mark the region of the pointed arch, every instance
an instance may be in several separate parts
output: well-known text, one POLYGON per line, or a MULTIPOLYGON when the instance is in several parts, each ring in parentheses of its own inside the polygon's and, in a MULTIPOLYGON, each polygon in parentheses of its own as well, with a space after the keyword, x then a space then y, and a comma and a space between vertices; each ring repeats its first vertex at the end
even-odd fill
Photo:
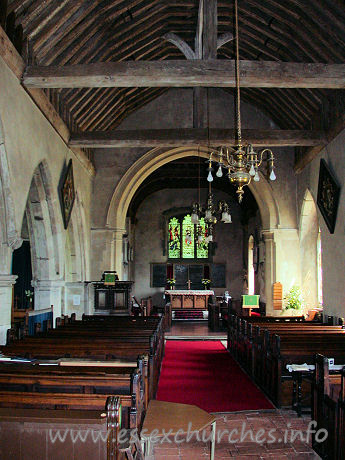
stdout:
MULTIPOLYGON (((168 150, 160 148, 152 149, 136 161, 126 172, 119 182, 114 192, 108 209, 106 226, 113 229, 125 228, 126 216, 129 205, 136 191, 142 182, 152 173, 157 169, 165 164, 180 158, 191 156, 200 156, 208 159, 210 151, 207 147, 181 147, 168 150)), ((271 188, 266 180, 261 176, 260 182, 256 183, 252 182, 249 186, 257 202, 259 208, 264 229, 278 228, 280 221, 279 209, 271 188)))
POLYGON ((57 219, 58 207, 58 199, 57 194, 54 190, 50 173, 47 162, 44 159, 36 168, 34 172, 29 191, 26 206, 26 210, 27 221, 32 252, 32 260, 33 278, 37 280, 51 280, 60 278, 61 274, 62 256, 63 256, 59 250, 62 246, 61 241, 62 236, 61 219, 57 219))

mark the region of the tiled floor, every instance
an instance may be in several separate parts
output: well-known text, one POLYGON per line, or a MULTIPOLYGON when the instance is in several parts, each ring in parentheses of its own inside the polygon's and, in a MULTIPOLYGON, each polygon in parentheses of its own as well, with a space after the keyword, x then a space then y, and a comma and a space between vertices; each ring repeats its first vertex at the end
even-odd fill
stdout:
MULTIPOLYGON (((217 421, 215 460, 230 459, 252 460, 261 459, 319 459, 319 456, 311 449, 311 437, 307 433, 310 417, 303 416, 299 419, 294 411, 283 410, 266 411, 250 411, 219 414, 215 414, 217 421)), ((209 459, 210 451, 209 443, 197 440, 195 436, 189 441, 176 444, 173 436, 169 436, 169 441, 158 442, 154 447, 150 460, 196 460, 209 459)), ((174 322, 170 332, 166 334, 167 339, 174 337, 197 338, 226 338, 226 332, 209 332, 207 322, 174 322)), ((205 431, 204 435, 209 437, 209 431, 205 431)))
MULTIPOLYGON (((252 460, 261 459, 319 459, 319 456, 311 449, 311 435, 307 434, 310 418, 305 417, 297 418, 294 412, 275 410, 273 411, 251 411, 221 414, 216 414, 217 424, 215 455, 215 460, 226 459, 252 460)), ((209 443, 202 442, 202 434, 199 441, 194 437, 189 443, 174 444, 173 435, 169 438, 171 442, 157 443, 154 448, 153 454, 149 459, 156 460, 174 459, 179 460, 192 460, 209 459, 210 449, 209 443)), ((205 431, 205 440, 209 435, 209 431, 205 431)))

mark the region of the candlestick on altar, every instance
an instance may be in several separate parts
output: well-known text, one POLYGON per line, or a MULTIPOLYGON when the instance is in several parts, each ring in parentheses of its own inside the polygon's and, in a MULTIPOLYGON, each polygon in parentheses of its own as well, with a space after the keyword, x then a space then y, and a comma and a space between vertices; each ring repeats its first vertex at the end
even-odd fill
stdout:
POLYGON ((190 280, 187 281, 188 289, 189 291, 191 287, 190 288, 191 282, 190 280))

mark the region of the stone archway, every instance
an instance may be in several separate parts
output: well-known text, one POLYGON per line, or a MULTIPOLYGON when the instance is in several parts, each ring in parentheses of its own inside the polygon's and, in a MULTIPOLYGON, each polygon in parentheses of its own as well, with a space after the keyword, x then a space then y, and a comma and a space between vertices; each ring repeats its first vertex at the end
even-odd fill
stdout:
POLYGON ((57 194, 54 190, 52 179, 47 162, 44 159, 35 169, 29 189, 25 212, 27 219, 27 223, 31 248, 31 252, 33 279, 33 284, 35 291, 35 309, 41 310, 54 305, 54 317, 60 316, 61 311, 63 284, 63 262, 64 256, 62 240, 62 219, 57 217, 59 214, 59 202, 57 194))
MULTIPOLYGON (((108 209, 106 225, 107 231, 101 235, 106 242, 108 258, 107 262, 109 267, 117 271, 121 280, 123 267, 122 254, 123 235, 126 227, 126 216, 129 205, 137 189, 146 178, 157 169, 167 163, 183 157, 200 155, 206 159, 209 157, 209 149, 205 147, 181 147, 168 150, 160 148, 152 149, 136 161, 128 170, 121 179, 114 192, 108 209)), ((266 260, 265 265, 265 283, 267 311, 271 312, 272 296, 272 285, 276 280, 276 257, 283 257, 283 254, 277 254, 275 243, 275 231, 280 227, 280 213, 278 204, 271 187, 262 175, 260 182, 252 182, 249 186, 257 202, 260 211, 265 247, 266 260)), ((281 238, 281 229, 278 238, 281 238)))
MULTIPOLYGON (((208 147, 201 147, 198 149, 194 147, 181 147, 169 150, 158 148, 150 150, 132 165, 121 179, 114 192, 109 206, 106 224, 108 228, 115 229, 125 229, 126 215, 130 203, 136 191, 142 182, 154 171, 165 164, 180 158, 191 156, 198 156, 198 154, 206 159, 210 156, 208 147)), ((249 186, 258 204, 264 230, 278 227, 280 223, 279 209, 271 188, 261 174, 261 181, 256 183, 252 182, 249 186)))
POLYGON ((53 188, 52 181, 46 161, 42 161, 37 167, 34 172, 29 191, 26 206, 26 212, 30 241, 32 249, 32 256, 33 278, 36 280, 51 280, 60 278, 61 274, 61 227, 56 217, 58 200, 53 194, 53 188))

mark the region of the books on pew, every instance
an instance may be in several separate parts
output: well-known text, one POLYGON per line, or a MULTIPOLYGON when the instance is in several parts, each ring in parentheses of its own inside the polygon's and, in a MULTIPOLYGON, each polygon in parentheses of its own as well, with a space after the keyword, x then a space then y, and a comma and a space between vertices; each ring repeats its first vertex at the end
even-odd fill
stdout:
POLYGON ((137 362, 132 361, 120 360, 94 360, 78 358, 62 358, 57 361, 60 366, 71 366, 88 367, 93 366, 93 367, 97 366, 102 367, 137 367, 137 362))
POLYGON ((309 365, 306 363, 302 364, 295 364, 287 365, 286 368, 287 368, 289 372, 307 372, 311 371, 315 369, 315 366, 313 365, 309 365))
MULTIPOLYGON (((290 372, 307 372, 314 371, 315 369, 315 365, 309 365, 305 363, 303 364, 294 364, 286 365, 287 370, 290 372)), ((332 371, 341 371, 345 365, 336 365, 332 364, 330 365, 329 366, 329 370, 332 371)))
POLYGON ((8 362, 27 363, 32 363, 38 361, 35 359, 31 359, 20 357, 11 357, 3 355, 0 355, 0 362, 8 362))

